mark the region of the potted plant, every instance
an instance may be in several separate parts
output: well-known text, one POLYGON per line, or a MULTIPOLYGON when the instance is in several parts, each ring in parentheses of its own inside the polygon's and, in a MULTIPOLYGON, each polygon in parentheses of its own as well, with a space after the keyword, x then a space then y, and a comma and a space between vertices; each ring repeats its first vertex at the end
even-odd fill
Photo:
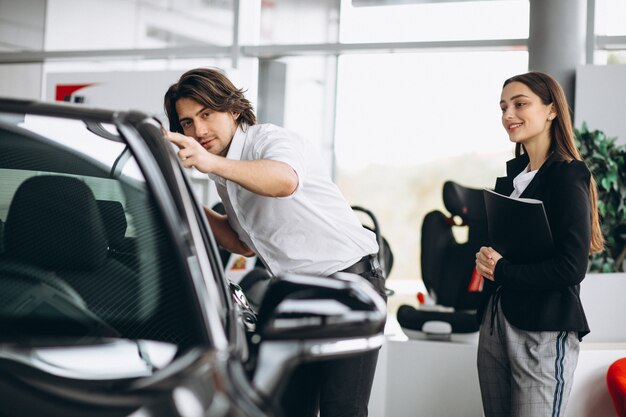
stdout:
POLYGON ((626 145, 616 145, 616 138, 609 138, 600 130, 590 131, 584 122, 580 130, 575 129, 576 144, 582 156, 597 182, 598 194, 598 208, 602 230, 606 244, 605 250, 590 257, 590 272, 612 272, 623 271, 623 265, 626 254, 626 145))

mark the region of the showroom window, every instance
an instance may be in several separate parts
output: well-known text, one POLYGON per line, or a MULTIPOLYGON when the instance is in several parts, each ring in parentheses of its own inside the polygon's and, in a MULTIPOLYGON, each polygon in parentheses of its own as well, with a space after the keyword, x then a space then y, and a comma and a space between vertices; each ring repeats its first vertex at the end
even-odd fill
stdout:
POLYGON ((596 47, 601 46, 595 51, 594 64, 626 64, 626 27, 624 23, 626 20, 626 3, 622 0, 595 0, 595 21, 596 47))
MULTIPOLYGON (((529 0, 456 1, 402 0, 34 0, 30 2, 11 2, 11 8, 4 7, 0 27, 5 38, 0 41, 0 91, 5 94, 48 97, 47 83, 55 72, 179 72, 200 65, 224 67, 246 89, 262 120, 279 123, 317 144, 336 180, 351 203, 373 209, 396 255, 391 280, 419 281, 419 227, 426 210, 442 209, 441 188, 444 178, 475 187, 491 186, 513 151, 499 123, 498 100, 503 79, 528 69, 529 0), (32 52, 21 61, 9 52, 32 52), (27 12, 36 4, 45 14, 27 12), (273 83, 262 84, 269 79, 280 81, 280 89, 273 83)), ((588 0, 589 33, 588 64, 626 64, 626 8, 624 0, 588 0)), ((200 190, 208 189, 205 177, 195 179, 200 190)))
POLYGON ((340 37, 342 42, 402 42, 501 39, 528 38, 529 0, 475 1, 448 2, 369 0, 342 0, 341 26, 340 37))
MULTIPOLYGON (((430 210, 443 210, 442 184, 448 179, 473 188, 493 187, 497 176, 503 175, 505 162, 513 156, 513 148, 500 123, 501 112, 498 104, 503 81, 510 76, 528 71, 528 54, 525 48, 498 51, 479 48, 460 50, 441 42, 441 47, 394 53, 346 54, 339 58, 335 145, 336 157, 336 180, 350 202, 367 207, 375 213, 394 254, 394 266, 390 276, 397 286, 418 284, 421 278, 420 263, 421 222, 430 210)), ((528 1, 475 2, 353 7, 359 1, 343 1, 341 39, 347 42, 360 42, 384 39, 388 42, 422 41, 463 41, 481 39, 528 38, 528 1), (473 19, 461 19, 469 14, 473 19)), ((463 230, 456 237, 463 241, 463 230)), ((376 3, 364 0, 360 3, 376 3)))
POLYGON ((50 51, 57 50, 78 50, 140 48, 157 48, 179 46, 226 46, 231 45, 234 19, 233 0, 196 1, 192 0, 149 1, 109 0, 48 0, 46 7, 46 36, 45 49, 50 51))

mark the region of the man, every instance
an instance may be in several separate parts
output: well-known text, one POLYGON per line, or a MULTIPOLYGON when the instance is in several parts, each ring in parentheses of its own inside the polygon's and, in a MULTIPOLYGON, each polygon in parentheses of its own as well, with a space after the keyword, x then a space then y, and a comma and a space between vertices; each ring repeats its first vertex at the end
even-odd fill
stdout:
MULTIPOLYGON (((165 94, 165 108, 172 132, 166 132, 167 138, 179 148, 178 155, 185 167, 193 167, 207 174, 215 183, 226 212, 223 216, 205 207, 206 215, 219 245, 232 252, 247 255, 257 254, 272 274, 278 277, 285 272, 327 276, 343 271, 362 275, 384 298, 384 279, 375 255, 378 251, 375 235, 363 227, 331 179, 313 148, 305 141, 283 128, 269 124, 258 125, 251 104, 226 76, 217 70, 200 68, 186 72, 165 94)), ((285 413, 289 416, 316 416, 319 408, 321 416, 366 416, 378 351, 330 362, 310 365, 307 375, 297 384, 297 390, 286 394, 285 413)))

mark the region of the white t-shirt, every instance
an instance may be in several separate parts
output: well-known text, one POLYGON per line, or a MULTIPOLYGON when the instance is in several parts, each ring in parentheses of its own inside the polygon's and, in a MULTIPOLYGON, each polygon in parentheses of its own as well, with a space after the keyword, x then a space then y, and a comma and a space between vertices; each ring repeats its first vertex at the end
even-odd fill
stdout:
POLYGON ((538 170, 529 171, 529 164, 525 169, 516 176, 513 180, 514 189, 510 196, 510 197, 515 198, 519 198, 524 191, 532 180, 538 171, 538 170))
POLYGON ((226 157, 233 160, 255 160, 264 159, 284 162, 293 168, 298 176, 299 182, 296 191, 290 196, 283 198, 266 197, 251 192, 233 182, 211 174, 231 225, 242 241, 254 250, 274 276, 284 273, 297 273, 327 276, 351 266, 363 256, 379 252, 375 234, 364 228, 330 177, 316 151, 309 143, 286 129, 270 124, 260 124, 237 129, 226 157))

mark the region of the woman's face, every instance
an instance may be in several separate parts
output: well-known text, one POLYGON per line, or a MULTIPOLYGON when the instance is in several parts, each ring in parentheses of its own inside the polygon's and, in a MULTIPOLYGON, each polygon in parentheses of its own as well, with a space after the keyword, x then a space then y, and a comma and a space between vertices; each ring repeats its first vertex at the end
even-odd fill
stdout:
POLYGON ((539 97, 531 89, 521 82, 512 82, 503 87, 500 104, 502 111, 502 123, 512 142, 523 144, 527 148, 538 141, 550 141, 549 131, 552 121, 556 115, 552 104, 545 105, 539 97))

